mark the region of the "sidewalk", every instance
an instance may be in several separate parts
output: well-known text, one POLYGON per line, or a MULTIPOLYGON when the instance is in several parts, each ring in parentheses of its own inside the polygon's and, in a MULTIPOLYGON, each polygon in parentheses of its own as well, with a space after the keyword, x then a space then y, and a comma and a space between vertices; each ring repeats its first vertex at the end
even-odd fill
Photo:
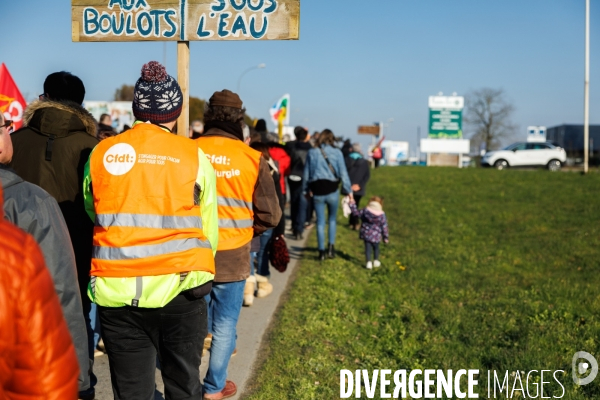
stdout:
MULTIPOLYGON (((230 362, 228 372, 228 379, 234 381, 238 387, 238 394, 230 399, 240 399, 251 383, 249 379, 253 374, 256 361, 259 357, 259 353, 264 335, 272 321, 273 315, 279 304, 281 295, 285 292, 303 251, 306 238, 311 232, 307 229, 304 240, 298 241, 286 238, 291 260, 285 273, 280 273, 271 267, 271 282, 274 287, 273 293, 265 298, 255 298, 254 304, 250 307, 243 307, 238 324, 237 355, 233 356, 230 362)), ((96 387, 96 400, 113 400, 113 395, 110 382, 110 376, 108 362, 108 356, 95 357, 94 372, 98 378, 98 383, 96 387)), ((156 373, 156 385, 155 400, 164 400, 164 388, 160 372, 157 368, 156 373)), ((201 379, 205 375, 209 357, 208 351, 206 356, 202 358, 201 373, 201 379)))

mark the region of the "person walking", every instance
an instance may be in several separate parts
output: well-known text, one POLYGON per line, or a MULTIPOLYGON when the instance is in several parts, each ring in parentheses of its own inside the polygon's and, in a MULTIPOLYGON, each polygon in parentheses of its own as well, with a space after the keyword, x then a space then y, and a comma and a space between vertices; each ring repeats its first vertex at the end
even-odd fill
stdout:
POLYGON ((291 216, 293 235, 296 241, 303 239, 303 234, 305 226, 308 205, 306 197, 303 194, 303 181, 304 168, 308 153, 312 146, 310 143, 310 136, 305 128, 301 127, 295 127, 296 141, 289 143, 287 148, 291 158, 291 162, 290 173, 288 177, 288 183, 290 190, 291 216))
POLYGON ((209 330, 212 335, 211 351, 208 370, 204 382, 204 399, 215 400, 231 397, 238 392, 235 382, 226 379, 229 360, 236 346, 236 327, 243 301, 245 283, 250 274, 250 251, 252 238, 276 226, 282 215, 275 191, 275 186, 266 161, 258 151, 252 149, 244 143, 242 123, 246 112, 238 95, 228 90, 223 90, 212 95, 204 115, 205 125, 205 133, 197 140, 197 145, 204 151, 216 170, 217 182, 219 229, 219 244, 215 259, 216 267, 215 283, 210 294, 209 311, 209 330))
POLYGON ((389 241, 389 233, 386 215, 383 211, 383 198, 374 195, 370 200, 366 208, 359 210, 356 203, 352 199, 350 202, 351 213, 362 220, 359 236, 364 242, 365 246, 365 253, 367 261, 366 268, 370 270, 374 267, 381 267, 381 262, 379 261, 380 247, 380 242, 382 241, 387 244, 389 241))
MULTIPOLYGON (((279 198, 280 206, 282 210, 285 210, 286 202, 286 177, 289 176, 291 160, 284 146, 276 141, 272 141, 268 142, 262 142, 267 144, 269 149, 268 150, 271 158, 277 163, 279 180, 280 189, 282 194, 279 198)), ((286 221, 285 215, 282 213, 280 220, 273 232, 273 237, 276 238, 285 235, 286 221)))
POLYGON ((383 157, 383 153, 381 148, 379 144, 372 149, 371 156, 373 160, 374 164, 374 168, 379 168, 379 166, 383 157))
POLYGON ((60 400, 67 399, 75 399, 77 395, 79 370, 77 358, 68 329, 61 311, 61 307, 53 286, 53 280, 45 265, 41 251, 33 238, 4 219, 2 189, 0 189, 0 328, 0 399, 60 400))
MULTIPOLYGON (((273 285, 269 282, 270 276, 270 268, 269 266, 271 242, 275 236, 275 234, 281 223, 276 228, 265 231, 260 237, 260 247, 256 255, 257 269, 255 276, 257 284, 257 297, 261 298, 266 297, 273 291, 273 285)), ((267 162, 275 187, 275 191, 281 208, 282 214, 281 219, 284 219, 283 212, 283 208, 285 205, 285 195, 281 192, 280 183, 280 167, 278 162, 271 157, 269 145, 259 142, 255 142, 250 147, 259 151, 267 162)))
POLYGON ((312 197, 317 217, 317 232, 319 255, 319 260, 323 261, 326 257, 335 258, 335 246, 337 210, 339 201, 339 186, 341 180, 342 186, 342 193, 352 196, 351 185, 341 151, 335 145, 335 136, 331 130, 325 129, 319 136, 315 148, 309 150, 306 161, 303 180, 303 193, 307 194, 312 197), (328 211, 328 230, 329 244, 326 252, 325 243, 325 211, 326 207, 328 211))
POLYGON ((89 381, 89 372, 88 337, 82 307, 81 297, 78 285, 74 254, 66 225, 56 201, 46 191, 35 185, 24 181, 6 165, 11 161, 13 150, 10 133, 12 121, 5 120, 4 116, 0 112, 0 185, 4 192, 4 218, 16 225, 24 231, 32 235, 41 249, 57 295, 75 348, 80 371, 79 382, 89 381))
POLYGON ((179 85, 158 62, 152 61, 142 67, 141 76, 135 84, 132 109, 136 119, 131 130, 104 140, 95 148, 85 168, 84 191, 86 210, 95 223, 89 296, 98 306, 104 344, 108 355, 114 399, 145 400, 154 398, 156 361, 158 355, 167 399, 201 400, 202 390, 199 374, 203 341, 207 333, 207 309, 204 296, 210 292, 214 276, 214 256, 218 243, 218 223, 215 173, 205 154, 186 138, 171 133, 182 110, 184 98, 179 85))
MULTIPOLYGON (((352 185, 353 197, 357 207, 360 207, 360 202, 366 191, 366 187, 367 183, 370 178, 370 166, 367 160, 364 159, 361 152, 361 148, 359 143, 354 143, 349 150, 349 154, 345 159, 345 163, 347 168, 350 180, 352 185)), ((354 230, 357 230, 360 222, 359 218, 351 214, 349 220, 350 227, 354 230)))
POLYGON ((98 128, 93 116, 81 106, 85 96, 85 87, 80 79, 70 73, 62 71, 48 75, 43 84, 43 94, 28 106, 23 115, 24 127, 11 135, 14 152, 10 166, 25 181, 39 186, 47 192, 58 202, 68 229, 75 256, 78 280, 84 316, 88 333, 88 365, 81 365, 80 389, 79 398, 85 400, 94 398, 96 379, 92 371, 94 349, 89 317, 91 303, 86 295, 92 251, 92 238, 94 225, 85 214, 81 185, 84 173, 84 166, 92 150, 98 143, 96 136, 98 128))

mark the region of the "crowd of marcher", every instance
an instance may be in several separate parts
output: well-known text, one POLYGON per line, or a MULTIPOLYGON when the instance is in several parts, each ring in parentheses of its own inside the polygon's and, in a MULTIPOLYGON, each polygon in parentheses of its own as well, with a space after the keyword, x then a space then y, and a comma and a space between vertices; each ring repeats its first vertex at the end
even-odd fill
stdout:
POLYGON ((173 134, 184 104, 179 83, 157 62, 146 63, 135 86, 132 107, 136 122, 117 134, 108 115, 102 115, 98 122, 82 106, 86 90, 80 78, 63 71, 47 76, 39 99, 29 105, 24 115, 24 128, 12 133, 12 122, 0 115, 0 215, 9 222, 0 222, 0 323, 4 327, 0 332, 0 398, 57 399, 94 399, 97 380, 93 372, 94 355, 108 354, 114 399, 154 399, 156 358, 160 363, 166 399, 224 399, 237 393, 237 385, 226 377, 229 360, 236 350, 236 326, 242 308, 271 293, 270 267, 284 272, 289 259, 285 242, 286 222, 284 211, 289 198, 292 238, 300 240, 316 215, 319 259, 335 258, 336 218, 340 194, 347 197, 351 212, 350 227, 360 230, 368 259, 367 268, 379 267, 379 241, 388 241, 387 226, 381 198, 372 198, 365 209, 358 210, 370 176, 370 167, 357 144, 346 142, 340 150, 333 132, 327 129, 312 135, 303 127, 294 128, 295 139, 282 144, 280 137, 268 131, 265 120, 246 125, 244 105, 238 95, 228 90, 215 92, 207 103, 203 121, 192 121, 188 138, 173 134), (199 375, 202 351, 210 347, 209 367, 202 386, 199 375))

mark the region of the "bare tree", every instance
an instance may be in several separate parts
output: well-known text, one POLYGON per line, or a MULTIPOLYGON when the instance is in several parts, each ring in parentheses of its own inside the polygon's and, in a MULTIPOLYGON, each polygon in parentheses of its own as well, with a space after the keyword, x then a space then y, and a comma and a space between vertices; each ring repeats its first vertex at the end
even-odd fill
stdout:
POLYGON ((120 88, 116 89, 114 97, 115 102, 116 101, 133 101, 134 86, 130 85, 123 84, 120 88))
POLYGON ((517 128, 512 122, 511 118, 514 111, 514 106, 507 100, 503 89, 482 88, 468 93, 465 97, 465 121, 473 133, 471 138, 476 146, 484 142, 488 151, 496 148, 500 146, 502 140, 509 138, 515 134, 517 128))

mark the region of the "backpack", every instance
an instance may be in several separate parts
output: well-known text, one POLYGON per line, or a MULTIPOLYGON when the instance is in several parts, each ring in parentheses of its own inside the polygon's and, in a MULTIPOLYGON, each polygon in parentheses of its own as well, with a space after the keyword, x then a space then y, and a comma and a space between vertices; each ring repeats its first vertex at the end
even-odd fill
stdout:
POLYGON ((285 240, 283 235, 278 235, 280 236, 275 236, 271 239, 270 243, 269 260, 272 266, 280 272, 282 273, 286 271, 288 264, 290 260, 289 254, 285 240))
POLYGON ((304 172, 304 168, 308 152, 308 150, 302 149, 294 149, 292 154, 291 167, 290 176, 294 175, 302 178, 304 172))

